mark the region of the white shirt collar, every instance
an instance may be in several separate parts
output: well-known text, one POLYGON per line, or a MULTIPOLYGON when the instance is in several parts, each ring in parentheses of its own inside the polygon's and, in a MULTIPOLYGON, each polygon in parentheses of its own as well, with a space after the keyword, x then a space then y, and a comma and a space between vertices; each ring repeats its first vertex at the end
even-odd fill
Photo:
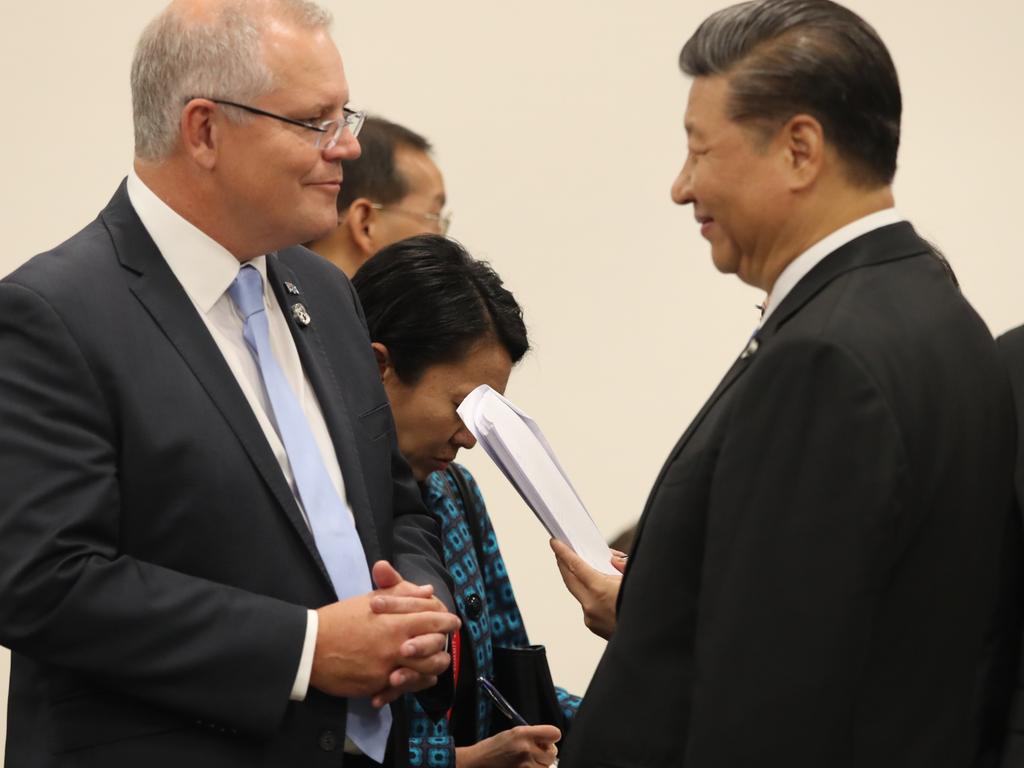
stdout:
MULTIPOLYGON (((241 265, 236 258, 221 245, 181 216, 150 190, 132 168, 128 175, 127 190, 131 204, 173 273, 199 311, 205 315, 226 291, 237 275, 241 265)), ((248 262, 259 270, 263 279, 265 297, 267 290, 266 257, 261 255, 248 262)))
POLYGON ((780 305, 791 290, 819 263, 826 257, 844 245, 865 234, 879 228, 900 222, 905 219, 893 208, 888 208, 868 215, 854 221, 833 232, 813 245, 788 264, 776 280, 766 300, 767 308, 762 317, 758 328, 762 327, 773 312, 780 305))

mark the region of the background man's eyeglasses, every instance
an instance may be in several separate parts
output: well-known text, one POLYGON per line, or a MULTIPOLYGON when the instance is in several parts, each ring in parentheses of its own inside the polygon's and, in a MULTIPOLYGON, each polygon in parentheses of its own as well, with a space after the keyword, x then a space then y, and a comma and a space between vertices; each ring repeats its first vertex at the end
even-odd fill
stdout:
POLYGON ((398 207, 376 203, 372 203, 371 206, 375 210, 387 212, 393 212, 415 217, 433 223, 442 235, 446 235, 450 226, 452 214, 447 213, 420 212, 398 207))

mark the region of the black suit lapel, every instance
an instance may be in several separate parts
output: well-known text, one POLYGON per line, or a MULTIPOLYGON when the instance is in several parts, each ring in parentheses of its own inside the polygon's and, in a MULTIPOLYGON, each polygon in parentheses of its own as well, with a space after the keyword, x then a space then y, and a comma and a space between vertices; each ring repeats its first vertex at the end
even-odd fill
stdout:
POLYGON ((375 522, 363 478, 363 472, 354 432, 351 411, 344 398, 345 389, 341 384, 341 378, 347 372, 333 368, 323 337, 319 333, 316 316, 329 314, 324 309, 308 305, 309 298, 301 292, 301 284, 294 272, 279 256, 271 254, 267 260, 268 278, 288 323, 305 372, 315 393, 326 423, 342 473, 347 500, 352 509, 357 529, 370 565, 382 556, 375 522), (296 305, 301 305, 310 321, 306 324, 300 323, 297 318, 300 313, 296 305))
POLYGON ((128 286, 188 365, 241 443, 257 471, 290 520, 326 579, 328 578, 311 534, 288 484, 255 416, 227 363, 191 301, 165 261, 132 207, 123 183, 101 216, 112 238, 119 261, 128 272, 128 286))
MULTIPOLYGON (((733 364, 672 449, 652 487, 643 512, 638 523, 633 545, 634 552, 639 544, 645 522, 657 492, 666 472, 685 447, 707 415, 720 399, 748 368, 760 345, 760 330, 751 337, 740 355, 733 364)), ((620 588, 618 601, 624 592, 620 588)))
POLYGON ((671 452, 665 466, 656 481, 655 488, 660 482, 667 466, 679 455, 706 416, 718 401, 745 371, 760 346, 760 330, 749 341, 743 351, 730 368, 688 427, 671 452))

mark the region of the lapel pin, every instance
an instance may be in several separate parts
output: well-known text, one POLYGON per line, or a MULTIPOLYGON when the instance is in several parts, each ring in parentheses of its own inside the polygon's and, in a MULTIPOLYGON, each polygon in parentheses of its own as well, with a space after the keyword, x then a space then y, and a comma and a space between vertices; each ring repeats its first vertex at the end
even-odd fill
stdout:
POLYGON ((759 347, 759 342, 757 338, 753 336, 750 340, 741 355, 741 359, 745 359, 754 355, 757 351, 759 347))
POLYGON ((311 318, 304 305, 300 303, 297 303, 291 306, 291 313, 294 320, 300 325, 305 327, 311 324, 311 318))
POLYGON ((292 295, 300 295, 300 292, 298 288, 294 283, 285 280, 284 285, 288 293, 292 295))

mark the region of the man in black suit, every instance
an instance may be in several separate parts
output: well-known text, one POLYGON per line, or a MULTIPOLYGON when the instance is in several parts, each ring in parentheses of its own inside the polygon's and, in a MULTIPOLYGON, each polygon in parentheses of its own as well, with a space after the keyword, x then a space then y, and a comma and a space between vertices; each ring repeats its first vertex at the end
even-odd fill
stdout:
MULTIPOLYGON (((998 338, 998 347, 1010 378, 1017 417, 1017 461, 1015 469, 1014 481, 1017 510, 1015 521, 1018 527, 1016 534, 1020 538, 1021 513, 1024 508, 1024 419, 1024 330, 1024 325, 1009 331, 998 338)), ((1006 722, 1007 730, 1002 764, 1003 768, 1024 768, 1024 663, 1024 641, 1018 633, 1014 657, 1017 662, 1016 676, 1009 682, 1014 689, 1011 700, 1010 715, 1006 722)), ((1024 604, 1024 589, 1019 589, 1009 596, 1008 600, 1016 605, 1024 604)), ((1018 569, 1024 566, 1018 561, 1018 569)))
POLYGON ((325 12, 305 0, 178 0, 145 29, 131 69, 136 136, 135 168, 96 220, 64 244, 32 260, 0 282, 0 642, 13 649, 6 766, 345 766, 383 763, 387 738, 401 731, 388 705, 404 692, 428 688, 447 667, 446 637, 457 628, 433 524, 397 448, 393 423, 355 294, 340 271, 296 244, 317 237, 334 225, 341 159, 357 156, 361 114, 348 109, 348 86, 325 12))
MULTIPOLYGON (((892 58, 872 28, 850 11, 826 0, 760 0, 731 7, 710 16, 681 50, 680 67, 693 78, 685 119, 689 155, 671 191, 676 204, 691 205, 716 267, 768 292, 766 311, 731 369, 672 451, 651 492, 618 595, 617 622, 563 753, 562 767, 627 767, 961 768, 992 757, 991 730, 982 737, 979 713, 993 710, 990 636, 1009 515, 1014 432, 1010 396, 990 333, 958 290, 944 261, 893 208, 892 182, 899 138, 901 98, 892 58)), ((567 582, 576 591, 593 576, 563 548, 557 548, 567 582)))

